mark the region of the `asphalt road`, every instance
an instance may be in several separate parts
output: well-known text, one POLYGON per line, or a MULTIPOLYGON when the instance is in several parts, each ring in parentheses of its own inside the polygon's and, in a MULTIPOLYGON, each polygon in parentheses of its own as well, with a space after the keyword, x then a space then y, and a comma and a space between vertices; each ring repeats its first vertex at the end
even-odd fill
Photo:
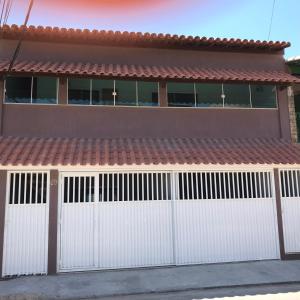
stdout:
POLYGON ((249 300, 247 299, 256 300, 300 300, 300 284, 281 284, 279 285, 268 285, 253 287, 247 287, 207 289, 185 291, 181 292, 162 293, 133 295, 112 297, 108 297, 93 299, 88 300, 192 300, 209 299, 244 300, 249 300), (245 297, 247 296, 253 296, 251 297, 245 297))

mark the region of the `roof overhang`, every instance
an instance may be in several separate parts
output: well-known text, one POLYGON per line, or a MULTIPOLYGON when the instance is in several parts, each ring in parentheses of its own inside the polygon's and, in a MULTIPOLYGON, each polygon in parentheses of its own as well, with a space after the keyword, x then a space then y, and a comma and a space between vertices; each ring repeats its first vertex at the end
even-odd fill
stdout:
MULTIPOLYGON (((86 63, 74 62, 75 63, 44 61, 17 61, 9 74, 51 75, 60 76, 92 77, 101 78, 121 78, 132 79, 155 80, 175 80, 198 82, 249 82, 283 84, 287 85, 294 83, 300 83, 300 79, 285 72, 274 70, 264 70, 234 69, 211 68, 174 66, 155 66, 133 65, 107 64, 86 63)), ((0 63, 0 74, 5 75, 8 70, 9 64, 9 60, 2 60, 0 63)))
POLYGON ((115 46, 141 47, 152 48, 171 48, 194 50, 199 50, 203 49, 228 51, 273 52, 281 51, 290 46, 290 42, 252 40, 242 39, 210 38, 195 36, 191 36, 149 33, 133 32, 107 31, 71 29, 53 27, 32 26, 26 27, 14 25, 10 26, 6 25, 0 28, 0 38, 16 40, 22 36, 23 40, 33 41, 66 43, 102 45, 115 46))
POLYGON ((9 168, 13 167, 16 169, 24 167, 51 168, 68 168, 75 167, 86 168, 109 167, 113 168, 126 167, 136 168, 138 166, 145 168, 149 166, 157 166, 165 168, 169 166, 200 166, 204 167, 219 166, 227 166, 259 165, 263 166, 272 165, 300 165, 300 145, 277 139, 212 139, 190 138, 117 138, 113 139, 89 138, 43 138, 9 137, 0 137, 0 168, 9 168))

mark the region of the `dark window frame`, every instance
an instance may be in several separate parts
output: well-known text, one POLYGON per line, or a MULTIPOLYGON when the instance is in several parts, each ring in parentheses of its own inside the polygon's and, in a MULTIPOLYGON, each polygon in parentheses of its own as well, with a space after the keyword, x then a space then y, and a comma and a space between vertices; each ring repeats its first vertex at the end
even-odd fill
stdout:
POLYGON ((24 76, 19 75, 15 76, 11 76, 11 77, 16 78, 30 78, 31 83, 30 84, 30 102, 7 102, 6 82, 6 78, 4 81, 3 101, 4 104, 15 105, 58 105, 59 95, 59 78, 55 76, 28 76, 24 75, 24 76), (55 78, 56 80, 56 99, 55 103, 49 103, 37 102, 33 102, 33 89, 34 83, 33 85, 34 78, 38 78, 39 77, 48 77, 55 78))
MULTIPOLYGON (((138 108, 136 107, 145 108, 155 108, 160 107, 160 91, 159 93, 160 87, 160 82, 158 81, 145 81, 141 80, 141 81, 126 79, 111 79, 113 82, 113 104, 93 104, 93 80, 102 80, 100 79, 87 78, 81 77, 83 79, 88 79, 90 82, 90 99, 89 104, 79 104, 69 103, 69 86, 68 88, 70 78, 68 78, 67 79, 67 103, 68 105, 77 106, 85 106, 106 107, 123 107, 138 108), (135 105, 121 105, 116 103, 116 100, 118 96, 116 93, 117 89, 116 88, 116 81, 130 81, 135 83, 136 103, 135 105), (147 105, 140 105, 140 103, 144 103, 139 101, 138 90, 139 92, 138 83, 141 82, 150 82, 156 84, 157 84, 157 89, 158 101, 156 106, 152 105, 153 106, 147 105)), ((109 80, 107 79, 101 79, 104 80, 109 80)))

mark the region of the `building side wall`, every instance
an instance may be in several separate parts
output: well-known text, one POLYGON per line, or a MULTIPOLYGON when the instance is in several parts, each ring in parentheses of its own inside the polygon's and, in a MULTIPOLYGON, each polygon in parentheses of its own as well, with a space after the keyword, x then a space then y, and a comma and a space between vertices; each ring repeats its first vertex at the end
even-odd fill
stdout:
POLYGON ((93 137, 97 138, 130 137, 187 137, 210 138, 232 138, 281 137, 281 132, 278 109, 214 109, 172 108, 138 108, 116 107, 94 107, 59 105, 13 105, 6 104, 3 122, 3 132, 4 136, 65 137, 93 137))
MULTIPOLYGON (((191 50, 169 49, 140 48, 118 47, 109 47, 86 45, 36 42, 24 41, 18 57, 21 60, 36 60, 49 61, 72 62, 83 62, 113 64, 156 65, 169 66, 183 66, 207 68, 224 68, 243 69, 243 68, 259 70, 278 70, 285 71, 286 67, 282 52, 270 53, 255 53, 224 51, 207 51, 203 50, 199 51, 191 50)), ((0 43, 0 59, 11 58, 15 45, 15 41, 3 40, 0 43)))

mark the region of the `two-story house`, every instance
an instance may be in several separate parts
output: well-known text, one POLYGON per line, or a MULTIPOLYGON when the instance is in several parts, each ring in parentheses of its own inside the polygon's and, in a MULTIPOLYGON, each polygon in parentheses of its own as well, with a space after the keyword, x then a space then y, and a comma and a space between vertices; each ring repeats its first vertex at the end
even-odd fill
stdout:
POLYGON ((0 31, 0 232, 0 268, 3 276, 30 274, 49 274, 72 271, 227 262, 272 259, 300 258, 300 147, 292 142, 289 116, 288 87, 300 80, 288 73, 283 55, 288 43, 232 39, 221 39, 136 33, 33 27, 4 26, 0 31), (8 70, 16 45, 21 38, 23 42, 12 70, 8 70))

